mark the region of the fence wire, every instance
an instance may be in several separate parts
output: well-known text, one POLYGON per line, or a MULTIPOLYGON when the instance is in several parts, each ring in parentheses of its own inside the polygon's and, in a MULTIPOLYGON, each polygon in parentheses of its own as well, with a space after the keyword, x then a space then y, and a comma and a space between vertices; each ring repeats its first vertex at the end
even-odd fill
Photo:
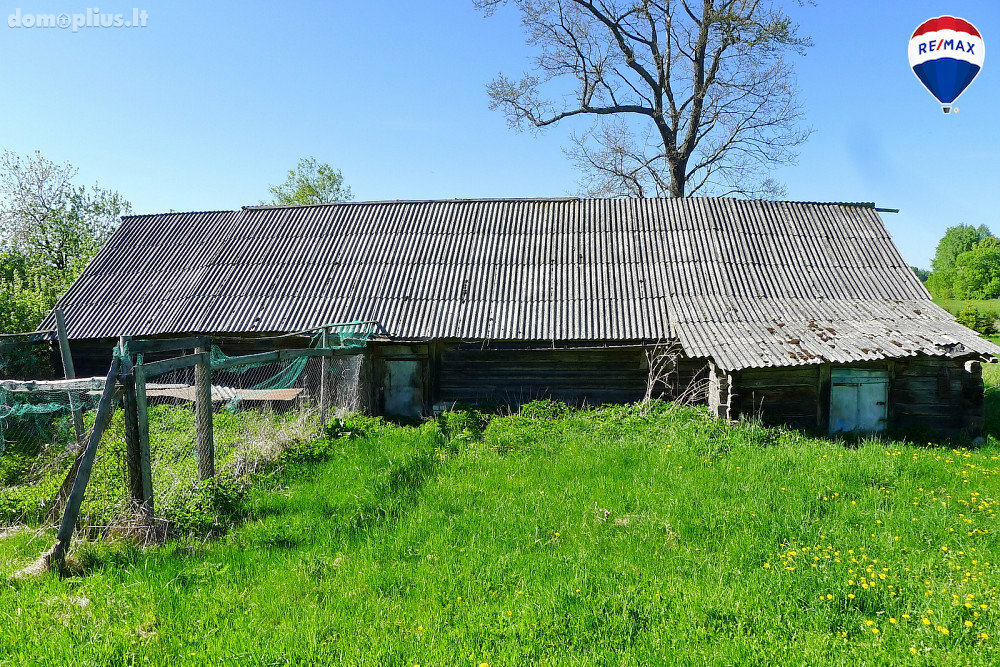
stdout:
MULTIPOLYGON (((268 363, 250 363, 210 370, 213 462, 218 483, 236 484, 277 464, 284 450, 321 434, 320 403, 323 372, 327 375, 325 403, 328 420, 339 411, 353 411, 366 408, 362 388, 365 365, 360 344, 356 354, 327 357, 303 357, 268 363)), ((0 525, 58 521, 59 515, 51 509, 71 488, 77 460, 90 435, 105 379, 79 380, 70 391, 44 385, 0 384, 0 525)), ((192 522, 205 519, 192 510, 211 483, 199 479, 198 432, 207 425, 198 421, 196 369, 191 367, 146 377, 147 414, 154 512, 157 520, 183 531, 192 522)), ((121 528, 136 514, 131 499, 123 388, 119 384, 114 398, 116 409, 101 440, 77 525, 96 531, 121 528)), ((215 363, 234 360, 213 347, 210 357, 215 363)))

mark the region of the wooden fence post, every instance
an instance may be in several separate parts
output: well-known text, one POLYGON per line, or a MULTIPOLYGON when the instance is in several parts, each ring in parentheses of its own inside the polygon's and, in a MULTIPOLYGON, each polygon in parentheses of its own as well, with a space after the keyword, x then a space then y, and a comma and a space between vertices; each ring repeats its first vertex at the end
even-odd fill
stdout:
POLYGON ((325 352, 321 359, 320 398, 320 412, 321 428, 325 429, 327 424, 327 404, 329 400, 329 382, 328 378, 329 368, 329 328, 324 326, 322 329, 321 340, 321 345, 325 352))
POLYGON ((129 493, 131 499, 138 505, 142 505, 145 499, 142 494, 142 485, 140 463, 140 447, 138 427, 138 411, 136 397, 134 375, 135 364, 128 351, 128 337, 119 337, 119 348, 122 358, 129 360, 129 368, 123 369, 120 379, 123 389, 124 431, 126 446, 126 459, 129 493))
MULTIPOLYGON (((65 379, 74 379, 76 376, 66 329, 64 313, 61 309, 54 309, 58 342, 59 346, 65 379)), ((83 440, 85 434, 81 409, 77 400, 72 392, 68 392, 69 399, 75 435, 78 442, 83 440)))
MULTIPOLYGON (((136 505, 149 515, 153 513, 153 503, 148 425, 147 403, 145 393, 145 370, 141 364, 129 363, 129 372, 122 373, 121 380, 124 390, 123 397, 126 449, 126 459, 128 472, 130 497, 136 505)), ((131 362, 131 357, 128 350, 129 338, 123 336, 120 340, 121 355, 131 362)))
POLYGON ((213 427, 213 410, 211 386, 211 372, 210 345, 197 348, 196 352, 205 353, 204 357, 195 367, 195 396, 197 439, 197 462, 198 474, 200 481, 215 477, 215 459, 213 427))
POLYGON ((62 569, 78 519, 85 491, 90 479, 97 448, 114 410, 114 394, 121 366, 120 358, 115 355, 108 373, 87 447, 82 458, 72 490, 64 512, 56 543, 44 557, 50 569, 53 565, 58 569, 62 569))
POLYGON ((154 511, 154 500, 151 473, 151 461, 149 431, 148 406, 146 391, 146 375, 144 367, 140 364, 135 366, 133 372, 134 394, 136 405, 136 422, 138 437, 139 480, 141 486, 143 502, 148 514, 152 515, 154 511))

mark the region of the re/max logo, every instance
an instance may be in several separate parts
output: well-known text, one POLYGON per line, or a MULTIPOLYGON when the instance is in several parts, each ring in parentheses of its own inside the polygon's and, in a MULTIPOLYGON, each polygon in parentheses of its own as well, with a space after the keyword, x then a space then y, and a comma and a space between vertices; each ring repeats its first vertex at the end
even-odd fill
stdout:
POLYGON ((963 47, 963 40, 947 39, 940 39, 927 42, 923 42, 918 45, 918 53, 921 54, 943 50, 949 50, 962 51, 968 54, 974 54, 975 43, 965 41, 963 47))

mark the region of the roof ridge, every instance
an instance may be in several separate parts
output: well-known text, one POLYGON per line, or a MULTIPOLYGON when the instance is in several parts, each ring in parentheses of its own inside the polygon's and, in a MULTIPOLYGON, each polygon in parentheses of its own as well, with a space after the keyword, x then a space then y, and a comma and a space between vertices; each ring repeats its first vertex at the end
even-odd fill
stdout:
POLYGON ((154 213, 140 213, 124 215, 120 216, 124 219, 129 218, 160 217, 170 215, 184 215, 203 214, 226 213, 239 213, 239 210, 227 209, 220 209, 216 210, 200 210, 178 211, 174 211, 154 213))
POLYGON ((580 201, 599 198, 588 198, 568 196, 564 197, 490 197, 466 198, 416 199, 370 200, 354 201, 343 201, 314 204, 268 205, 244 205, 241 210, 258 210, 308 208, 315 208, 333 206, 406 204, 411 203, 458 203, 499 202, 508 201, 523 202, 580 201))
POLYGON ((667 201, 675 199, 726 201, 765 204, 795 204, 821 206, 843 206, 863 208, 876 208, 876 202, 818 201, 750 199, 734 197, 597 197, 562 196, 560 197, 483 197, 420 199, 401 199, 342 201, 317 204, 296 204, 286 205, 264 204, 243 206, 240 210, 267 210, 372 205, 454 203, 525 202, 574 202, 616 200, 667 201))

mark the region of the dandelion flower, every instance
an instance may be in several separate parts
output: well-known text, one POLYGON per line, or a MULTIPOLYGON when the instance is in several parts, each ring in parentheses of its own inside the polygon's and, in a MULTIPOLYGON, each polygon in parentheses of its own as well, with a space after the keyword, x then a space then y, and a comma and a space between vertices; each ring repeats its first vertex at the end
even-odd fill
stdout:
POLYGON ((926 617, 922 618, 922 623, 926 626, 927 626, 931 625, 931 621, 927 618, 926 617))

